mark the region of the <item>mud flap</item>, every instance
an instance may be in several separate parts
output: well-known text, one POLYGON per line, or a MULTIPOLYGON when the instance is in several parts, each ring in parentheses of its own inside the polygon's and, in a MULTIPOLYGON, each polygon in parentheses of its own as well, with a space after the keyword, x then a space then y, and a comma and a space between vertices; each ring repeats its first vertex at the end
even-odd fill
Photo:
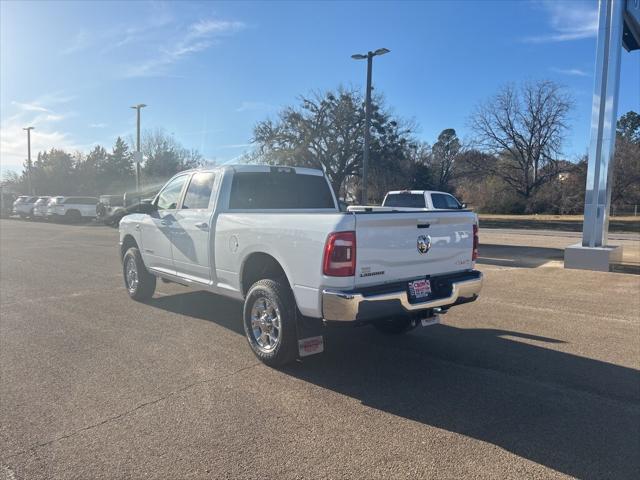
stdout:
POLYGON ((298 353, 300 358, 324 352, 324 325, 321 319, 308 318, 303 316, 298 311, 296 324, 298 343, 298 353))

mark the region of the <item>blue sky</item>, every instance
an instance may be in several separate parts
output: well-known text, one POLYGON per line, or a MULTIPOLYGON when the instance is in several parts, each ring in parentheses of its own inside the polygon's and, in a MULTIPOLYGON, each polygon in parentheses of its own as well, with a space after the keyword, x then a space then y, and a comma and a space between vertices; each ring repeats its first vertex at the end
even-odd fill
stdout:
MULTIPOLYGON (((0 108, 1 134, 0 157, 3 170, 18 168, 26 156, 26 139, 21 127, 33 124, 32 143, 34 152, 52 147, 88 151, 95 143, 110 147, 118 135, 128 138, 135 132, 135 112, 127 107, 138 102, 150 105, 143 111, 142 128, 163 128, 187 147, 196 148, 208 159, 225 163, 247 150, 255 122, 274 115, 283 106, 296 102, 297 95, 343 86, 363 87, 366 63, 351 60, 349 55, 386 46, 392 53, 374 60, 374 85, 397 115, 417 121, 419 138, 432 143, 443 128, 455 128, 462 138, 471 138, 466 121, 472 109, 506 83, 549 78, 567 85, 577 102, 571 118, 573 128, 564 148, 569 159, 585 153, 588 143, 597 23, 596 1, 524 1, 342 2, 24 2, 0 1, 0 108)), ((619 113, 640 109, 640 52, 623 53, 619 113)))

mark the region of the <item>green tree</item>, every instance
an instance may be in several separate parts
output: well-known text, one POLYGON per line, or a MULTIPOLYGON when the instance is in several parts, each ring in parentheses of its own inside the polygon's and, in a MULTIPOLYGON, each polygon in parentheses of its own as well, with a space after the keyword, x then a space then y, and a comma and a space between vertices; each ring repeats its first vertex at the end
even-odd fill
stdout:
POLYGON ((432 148, 431 162, 434 179, 434 187, 436 190, 451 191, 450 185, 454 172, 455 162, 462 149, 461 144, 454 129, 450 128, 442 131, 438 137, 432 148))
POLYGON ((120 137, 117 137, 111 152, 106 155, 100 166, 99 172, 101 192, 106 193, 120 193, 134 186, 135 184, 135 174, 133 166, 133 157, 126 142, 120 137))
POLYGON ((640 204, 640 115, 631 110, 619 118, 617 124, 616 147, 615 151, 612 193, 612 203, 619 209, 631 209, 631 206, 640 204))
POLYGON ((76 179, 75 159, 72 155, 62 150, 53 148, 47 152, 39 152, 37 158, 33 164, 32 173, 32 180, 34 188, 37 194, 46 195, 54 195, 73 194, 78 193, 78 186, 76 179))
MULTIPOLYGON (((290 106, 280 112, 277 119, 261 121, 255 128, 252 141, 257 145, 257 156, 268 163, 322 168, 326 173, 337 195, 354 196, 353 188, 357 188, 357 180, 361 174, 364 133, 364 104, 362 96, 357 90, 339 89, 309 96, 301 96, 299 106, 290 106)), ((382 190, 395 181, 390 181, 399 170, 398 166, 406 162, 410 154, 412 128, 392 116, 384 107, 382 99, 378 97, 374 100, 372 108, 370 157, 371 179, 370 191, 373 197, 379 197, 382 190)))
POLYGON ((625 140, 636 144, 640 143, 640 115, 634 111, 630 111, 621 116, 617 123, 617 134, 625 140))

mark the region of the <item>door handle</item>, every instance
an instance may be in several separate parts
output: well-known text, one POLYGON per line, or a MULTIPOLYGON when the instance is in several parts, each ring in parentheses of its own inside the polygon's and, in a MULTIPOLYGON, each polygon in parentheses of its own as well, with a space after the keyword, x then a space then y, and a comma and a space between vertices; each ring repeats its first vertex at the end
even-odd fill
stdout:
POLYGON ((195 227, 202 230, 208 230, 209 228, 209 227, 208 223, 204 222, 196 224, 195 223, 195 227))
POLYGON ((140 224, 139 223, 135 225, 135 229, 139 231, 141 228, 140 224))

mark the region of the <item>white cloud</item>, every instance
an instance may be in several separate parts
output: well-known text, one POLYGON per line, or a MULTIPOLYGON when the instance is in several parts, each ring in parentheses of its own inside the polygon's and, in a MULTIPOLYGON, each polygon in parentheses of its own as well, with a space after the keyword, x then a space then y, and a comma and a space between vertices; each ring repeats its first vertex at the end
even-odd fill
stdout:
POLYGON ((160 47, 156 55, 134 65, 129 65, 123 72, 125 77, 167 76, 168 67, 191 55, 208 49, 218 43, 221 36, 235 33, 245 28, 245 23, 237 21, 227 21, 212 19, 205 19, 192 24, 176 38, 160 47))
POLYGON ((75 35, 71 44, 60 52, 63 55, 68 55, 82 51, 86 49, 92 45, 92 40, 90 36, 87 31, 81 30, 75 35))
POLYGON ((240 107, 236 108, 236 112, 256 111, 271 110, 277 108, 270 104, 264 102, 250 101, 242 101, 240 107))
POLYGON ((195 23, 190 26, 190 34, 195 37, 199 37, 208 36, 214 34, 225 34, 234 33, 245 28, 246 26, 243 22, 237 21, 230 21, 211 19, 204 19, 206 20, 201 20, 195 23))
POLYGON ((49 111, 49 110, 38 104, 34 103, 23 103, 15 101, 12 101, 11 104, 25 111, 50 112, 49 111))
POLYGON ((560 68, 552 68, 551 70, 557 73, 570 76, 574 76, 589 77, 590 75, 589 73, 581 69, 575 68, 562 69, 560 68))
POLYGON ((68 133, 61 131, 56 124, 74 114, 71 112, 59 113, 52 110, 52 105, 64 103, 70 98, 52 94, 29 102, 10 102, 17 109, 16 113, 3 119, 0 124, 0 163, 3 169, 20 169, 27 157, 27 134, 23 129, 28 126, 35 127, 31 134, 31 140, 32 160, 36 157, 38 152, 54 148, 60 148, 68 150, 77 150, 78 146, 68 133))
POLYGON ((253 146, 253 144, 249 143, 242 143, 240 144, 228 144, 218 145, 217 144, 216 149, 236 149, 245 148, 253 146))
POLYGON ((595 37, 597 33, 598 25, 598 13, 597 2, 591 1, 587 2, 583 1, 574 1, 546 0, 538 4, 545 10, 549 16, 549 25, 552 31, 541 35, 525 37, 522 40, 527 43, 537 43, 560 42, 577 40, 595 37))

